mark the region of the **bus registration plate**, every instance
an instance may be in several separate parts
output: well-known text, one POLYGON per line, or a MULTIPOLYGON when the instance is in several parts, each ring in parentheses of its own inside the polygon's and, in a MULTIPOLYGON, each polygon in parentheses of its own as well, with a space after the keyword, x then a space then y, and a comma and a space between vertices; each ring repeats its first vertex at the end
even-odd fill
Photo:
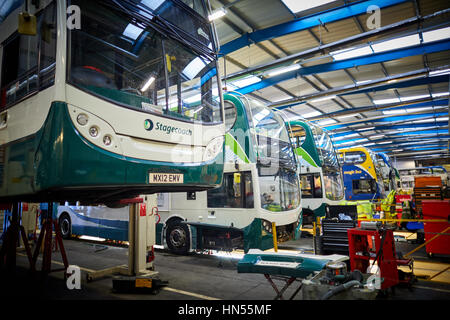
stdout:
POLYGON ((184 175, 182 174, 168 173, 150 173, 149 178, 149 183, 168 184, 174 183, 175 184, 183 183, 184 181, 184 175))

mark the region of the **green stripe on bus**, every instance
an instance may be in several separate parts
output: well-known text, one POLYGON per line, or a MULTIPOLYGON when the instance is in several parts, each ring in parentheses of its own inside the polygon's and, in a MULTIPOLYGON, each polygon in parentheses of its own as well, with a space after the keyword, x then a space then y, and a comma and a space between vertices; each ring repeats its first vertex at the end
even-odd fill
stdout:
POLYGON ((295 151, 297 154, 297 155, 301 156, 304 160, 314 167, 316 167, 317 169, 318 166, 311 156, 301 147, 297 148, 296 147, 295 151))

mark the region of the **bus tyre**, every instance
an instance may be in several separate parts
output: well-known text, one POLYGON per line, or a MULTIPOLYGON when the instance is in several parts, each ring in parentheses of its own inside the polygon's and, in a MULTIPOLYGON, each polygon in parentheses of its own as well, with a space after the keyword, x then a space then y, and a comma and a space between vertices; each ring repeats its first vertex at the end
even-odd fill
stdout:
POLYGON ((66 213, 64 213, 60 216, 59 221, 59 226, 62 238, 65 239, 69 239, 71 236, 71 221, 69 215, 66 213))
POLYGON ((168 223, 166 231, 166 239, 167 245, 169 249, 172 253, 183 255, 188 253, 190 246, 190 236, 189 227, 185 224, 184 224, 179 221, 168 223))

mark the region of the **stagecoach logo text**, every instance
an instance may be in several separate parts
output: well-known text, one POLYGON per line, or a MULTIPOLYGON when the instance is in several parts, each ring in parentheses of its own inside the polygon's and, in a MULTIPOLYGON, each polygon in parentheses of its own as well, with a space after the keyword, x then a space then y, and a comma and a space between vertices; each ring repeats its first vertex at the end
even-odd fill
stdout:
POLYGON ((156 126, 154 126, 153 121, 147 118, 144 122, 144 126, 145 130, 150 131, 155 127, 155 131, 156 130, 164 131, 167 134, 174 133, 184 135, 192 136, 192 130, 190 129, 186 129, 165 125, 159 122, 156 122, 156 126))

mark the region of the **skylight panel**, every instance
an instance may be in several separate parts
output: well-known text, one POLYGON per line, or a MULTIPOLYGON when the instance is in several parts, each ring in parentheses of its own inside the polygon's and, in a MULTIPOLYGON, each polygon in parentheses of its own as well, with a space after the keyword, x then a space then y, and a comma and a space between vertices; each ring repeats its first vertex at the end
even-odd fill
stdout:
POLYGON ((450 27, 445 27, 447 28, 442 28, 425 32, 422 33, 423 41, 425 42, 429 42, 441 40, 448 38, 450 38, 450 27))
POLYGON ((182 72, 185 75, 190 79, 192 79, 196 77, 199 73, 206 65, 206 63, 199 57, 197 57, 191 61, 185 68, 182 72))
POLYGON ((143 31, 144 29, 138 27, 133 24, 129 23, 123 32, 123 35, 133 40, 136 40, 143 31))
POLYGON ((386 51, 388 51, 420 44, 420 39, 418 34, 414 34, 407 36, 398 38, 384 41, 377 43, 372 44, 372 49, 373 49, 375 53, 386 51))
POLYGON ((307 10, 316 7, 321 6, 325 4, 333 2, 335 0, 320 0, 308 1, 302 0, 304 1, 294 0, 282 0, 283 3, 294 13, 307 10))

